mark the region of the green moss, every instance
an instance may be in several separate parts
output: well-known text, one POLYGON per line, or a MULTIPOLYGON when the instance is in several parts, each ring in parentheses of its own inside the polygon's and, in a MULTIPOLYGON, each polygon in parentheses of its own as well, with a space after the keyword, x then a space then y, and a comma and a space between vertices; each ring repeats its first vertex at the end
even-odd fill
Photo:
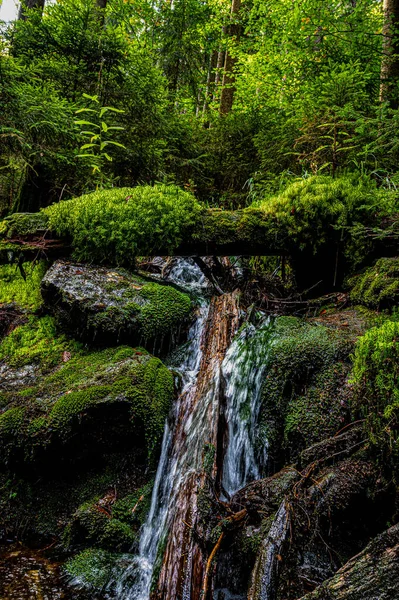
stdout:
POLYGON ((145 337, 153 337, 165 335, 169 331, 186 320, 191 310, 191 301, 189 296, 180 292, 171 286, 161 286, 154 283, 149 283, 144 285, 141 291, 142 297, 150 301, 141 308, 139 320, 145 337))
POLYGON ((17 435, 21 426, 23 422, 24 418, 25 409, 21 407, 13 407, 6 411, 0 415, 0 437, 4 438, 5 437, 13 436, 17 435))
POLYGON ((184 191, 175 186, 156 185, 98 191, 72 200, 63 201, 53 205, 43 211, 49 220, 49 227, 60 235, 71 237, 74 250, 74 256, 80 259, 100 262, 105 260, 120 264, 133 265, 135 256, 154 253, 154 249, 172 252, 179 244, 187 232, 196 223, 201 211, 201 207, 192 194, 184 191))
POLYGON ((98 549, 87 549, 68 560, 65 566, 65 571, 82 585, 91 588, 101 589, 105 587, 112 575, 112 570, 117 559, 117 555, 98 549))
POLYGON ((355 418, 360 416, 365 418, 365 429, 373 446, 380 452, 383 457, 385 465, 389 465, 394 472, 397 482, 399 479, 399 321, 389 320, 384 322, 381 326, 370 329, 357 342, 353 358, 352 382, 354 387, 354 394, 352 404, 352 408, 355 418))
POLYGON ((348 407, 341 392, 345 389, 346 381, 349 370, 349 364, 338 362, 330 366, 326 365, 321 371, 315 374, 303 395, 294 395, 288 405, 285 423, 284 434, 285 444, 296 451, 300 448, 306 448, 319 441, 330 436, 336 432, 344 421, 348 407))
POLYGON ((80 352, 81 345, 73 341, 58 333, 53 318, 48 316, 40 318, 34 316, 30 316, 27 323, 19 326, 1 341, 0 346, 0 360, 6 361, 10 366, 19 367, 35 363, 45 370, 55 366, 61 362, 63 352, 67 351, 72 352, 80 352))
POLYGON ((380 194, 377 190, 375 183, 368 178, 360 178, 356 176, 339 177, 334 179, 328 176, 315 176, 305 179, 298 180, 291 184, 280 194, 262 201, 256 204, 270 220, 270 226, 274 226, 277 232, 285 231, 290 244, 294 244, 301 249, 311 247, 314 252, 321 246, 334 238, 338 241, 343 238, 345 231, 359 221, 365 223, 375 218, 376 212, 383 209, 387 211, 391 210, 388 202, 382 203, 379 199, 380 194))
POLYGON ((150 507, 152 487, 152 480, 133 493, 121 498, 111 504, 107 504, 98 497, 88 502, 83 503, 74 513, 71 521, 65 530, 63 535, 64 545, 68 546, 88 544, 105 549, 120 550, 128 550, 137 538, 137 534, 146 517, 150 507))
POLYGON ((348 285, 352 287, 350 297, 352 301, 376 309, 391 309, 399 303, 399 258, 394 258, 382 258, 378 260, 374 266, 367 269, 362 273, 352 278, 348 281, 348 285))
POLYGON ((42 261, 36 264, 30 263, 23 263, 22 268, 26 278, 22 277, 21 270, 15 265, 0 265, 0 304, 16 303, 18 306, 35 310, 41 305, 42 301, 40 290, 40 283, 46 271, 46 262, 42 261))

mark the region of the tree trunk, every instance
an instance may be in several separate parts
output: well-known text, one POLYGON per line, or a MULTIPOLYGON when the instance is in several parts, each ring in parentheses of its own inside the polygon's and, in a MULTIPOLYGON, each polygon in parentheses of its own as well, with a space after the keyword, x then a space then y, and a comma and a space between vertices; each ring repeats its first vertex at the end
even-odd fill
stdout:
POLYGON ((394 109, 398 107, 397 92, 395 95, 395 88, 399 79, 399 37, 398 33, 399 25, 399 0, 383 0, 384 21, 383 24, 383 55, 381 69, 380 102, 388 101, 394 109))
POLYGON ((20 6, 18 18, 20 20, 24 20, 24 21, 28 18, 27 11, 30 9, 38 8, 41 12, 43 12, 45 3, 45 0, 24 0, 21 4, 20 6))
POLYGON ((210 56, 209 63, 207 81, 204 99, 203 108, 203 114, 206 114, 211 96, 211 90, 215 83, 216 73, 215 75, 215 70, 217 66, 218 52, 213 51, 210 56))
MULTIPOLYGON (((233 104, 235 88, 234 86, 235 80, 234 68, 237 60, 231 53, 231 49, 229 47, 225 54, 222 95, 221 93, 220 112, 223 115, 229 113, 233 104)), ((238 22, 238 17, 241 5, 241 0, 232 0, 231 15, 231 22, 228 28, 228 34, 230 38, 230 43, 239 41, 240 31, 240 26, 238 22)))

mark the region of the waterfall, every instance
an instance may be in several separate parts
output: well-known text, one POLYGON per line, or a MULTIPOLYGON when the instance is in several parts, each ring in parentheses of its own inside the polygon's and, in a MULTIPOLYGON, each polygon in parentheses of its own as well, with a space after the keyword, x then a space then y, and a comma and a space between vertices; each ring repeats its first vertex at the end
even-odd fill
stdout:
POLYGON ((273 329, 273 324, 269 318, 265 318, 261 324, 257 327, 250 323, 246 323, 234 340, 227 352, 222 365, 222 371, 225 382, 226 422, 228 426, 228 441, 224 459, 222 483, 224 493, 230 497, 249 482, 261 478, 261 467, 265 464, 267 456, 267 445, 263 440, 261 453, 256 453, 256 443, 259 412, 261 403, 261 389, 266 369, 268 352, 273 329))
MULTIPOLYGON (((118 574, 116 593, 117 600, 149 600, 150 596, 162 600, 200 600, 201 585, 208 556, 194 533, 199 515, 197 503, 199 492, 204 486, 206 478, 204 467, 205 455, 210 451, 207 461, 211 476, 215 482, 222 480, 222 487, 229 496, 250 481, 260 477, 260 468, 265 459, 265 450, 256 451, 257 427, 260 405, 262 383, 272 331, 271 321, 263 317, 258 327, 248 322, 238 332, 240 319, 239 296, 237 291, 212 298, 209 303, 202 299, 194 325, 190 329, 187 344, 176 352, 176 363, 171 366, 180 373, 183 383, 181 392, 165 429, 149 514, 141 532, 138 554, 130 559, 122 575, 118 574), (223 450, 220 441, 226 421, 228 429, 224 457, 220 455, 223 450), (225 420, 219 420, 225 410, 225 420)), ((205 284, 202 274, 193 262, 178 259, 169 270, 168 279, 191 290, 200 297, 205 284)))

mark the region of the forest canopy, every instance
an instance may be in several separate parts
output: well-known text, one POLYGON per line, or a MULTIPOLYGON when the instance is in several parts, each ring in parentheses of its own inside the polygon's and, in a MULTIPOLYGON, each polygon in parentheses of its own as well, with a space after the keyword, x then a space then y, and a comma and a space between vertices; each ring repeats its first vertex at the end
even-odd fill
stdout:
POLYGON ((211 206, 238 209, 277 192, 293 179, 318 174, 340 177, 354 171, 373 178, 380 187, 396 189, 398 178, 398 64, 396 32, 399 10, 392 1, 389 14, 377 0, 343 1, 231 0, 64 0, 46 5, 42 0, 26 0, 15 22, 2 24, 0 42, 0 209, 3 216, 15 211, 35 211, 61 199, 68 199, 98 189, 159 183, 180 185, 211 206))

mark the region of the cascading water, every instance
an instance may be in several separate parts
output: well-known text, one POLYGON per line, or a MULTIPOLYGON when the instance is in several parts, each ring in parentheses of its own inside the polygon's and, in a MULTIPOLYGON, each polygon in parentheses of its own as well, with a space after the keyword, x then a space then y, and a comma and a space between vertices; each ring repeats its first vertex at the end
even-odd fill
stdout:
MULTIPOLYGON (((186 346, 177 353, 179 364, 172 367, 180 373, 183 382, 182 391, 165 430, 160 458, 153 491, 150 512, 142 529, 138 554, 130 560, 122 575, 118 574, 116 593, 118 600, 149 600, 152 586, 156 597, 163 600, 199 600, 207 557, 194 534, 198 517, 198 493, 205 483, 204 456, 206 449, 211 449, 212 477, 220 482, 220 443, 221 415, 224 408, 228 429, 228 439, 223 461, 222 486, 229 496, 250 481, 259 477, 264 455, 256 451, 257 426, 260 404, 260 395, 272 327, 269 319, 263 319, 258 327, 247 322, 237 335, 240 320, 239 293, 232 292, 201 303, 186 346)), ((192 262, 179 260, 169 270, 169 279, 200 294, 204 283, 202 274, 192 262)))
POLYGON ((226 421, 228 428, 228 441, 224 459, 222 483, 224 493, 230 497, 249 482, 261 478, 261 468, 265 463, 267 456, 267 443, 262 441, 262 452, 256 452, 256 443, 259 413, 261 402, 261 389, 267 364, 267 357, 274 324, 267 318, 257 327, 250 323, 246 323, 234 340, 227 352, 222 365, 222 371, 225 382, 226 421))

